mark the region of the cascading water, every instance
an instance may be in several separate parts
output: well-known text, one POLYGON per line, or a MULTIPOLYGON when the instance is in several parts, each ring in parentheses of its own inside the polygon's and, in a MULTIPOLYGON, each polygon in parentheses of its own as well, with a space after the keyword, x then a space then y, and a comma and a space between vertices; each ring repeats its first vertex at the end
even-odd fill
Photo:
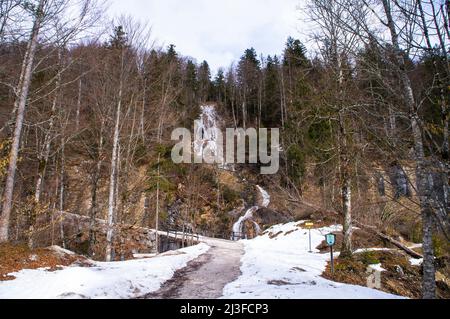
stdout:
MULTIPOLYGON (((238 220, 233 226, 233 240, 245 238, 243 230, 243 226, 245 221, 254 219, 253 218, 253 213, 257 211, 259 207, 258 206, 254 206, 246 211, 246 213, 238 219, 238 220)), ((259 225, 256 222, 252 221, 256 227, 257 233, 259 233, 260 229, 259 225)))
POLYGON ((262 206, 266 208, 269 206, 271 197, 270 196, 267 191, 264 190, 261 186, 257 185, 256 186, 260 193, 262 197, 262 206))
MULTIPOLYGON (((221 140, 219 124, 220 120, 214 105, 204 105, 200 107, 201 109, 201 113, 199 118, 196 122, 194 145, 193 145, 195 156, 205 159, 210 160, 214 159, 214 161, 221 169, 234 171, 234 165, 232 164, 225 163, 223 153, 223 141, 221 140)), ((261 228, 253 219, 253 215, 259 208, 266 207, 270 204, 270 195, 261 187, 258 185, 256 186, 262 197, 262 202, 259 206, 255 206, 248 209, 244 215, 239 218, 237 222, 233 224, 233 239, 238 239, 245 238, 243 226, 246 221, 251 221, 257 234, 261 233, 261 228)))
POLYGON ((217 125, 218 120, 218 116, 216 112, 215 107, 211 105, 201 106, 201 113, 200 117, 196 123, 196 127, 194 145, 194 151, 197 157, 202 157, 207 152, 213 156, 218 156, 218 133, 219 129, 217 125))
POLYGON ((205 105, 200 107, 201 109, 201 113, 199 118, 196 122, 194 144, 194 153, 196 157, 200 158, 209 163, 216 163, 220 169, 234 171, 234 164, 225 162, 224 151, 223 147, 224 143, 222 133, 219 127, 220 118, 214 105, 205 105))
POLYGON ((270 195, 263 188, 258 185, 256 186, 260 193, 262 197, 262 202, 261 206, 254 206, 247 210, 245 214, 239 218, 237 222, 233 226, 233 240, 242 239, 246 237, 243 230, 243 226, 245 221, 250 220, 253 224, 255 228, 256 233, 259 234, 261 233, 261 229, 259 225, 253 220, 253 215, 256 211, 262 207, 267 208, 270 203, 270 195))

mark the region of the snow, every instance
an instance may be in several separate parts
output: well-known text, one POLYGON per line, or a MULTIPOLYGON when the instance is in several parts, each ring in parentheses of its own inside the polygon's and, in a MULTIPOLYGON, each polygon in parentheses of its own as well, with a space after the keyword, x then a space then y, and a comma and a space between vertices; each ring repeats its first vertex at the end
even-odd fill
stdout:
POLYGON ((56 245, 52 246, 50 246, 49 249, 62 255, 75 255, 75 253, 69 250, 68 250, 56 245))
MULTIPOLYGON (((251 240, 244 240, 245 253, 242 259, 241 271, 242 275, 235 281, 225 286, 222 298, 251 299, 310 299, 314 298, 323 299, 379 299, 402 298, 388 293, 364 287, 334 282, 321 277, 323 272, 330 257, 329 253, 322 253, 313 247, 313 253, 309 253, 308 230, 297 227, 302 222, 294 222, 282 225, 276 225, 263 235, 251 240), (284 232, 272 239, 269 238, 269 232, 276 235, 279 231, 284 232)), ((334 226, 311 230, 312 246, 316 247, 324 240, 324 236, 328 233, 342 230, 341 226, 334 226)))
POLYGON ((153 258, 115 262, 91 262, 94 267, 85 267, 75 266, 65 267, 61 270, 50 272, 45 269, 25 270, 9 274, 16 277, 16 280, 0 282, 0 299, 35 299, 84 298, 107 299, 132 298, 139 297, 159 289, 161 285, 172 277, 175 271, 186 266, 189 261, 206 252, 210 248, 205 243, 179 250, 177 255, 158 256, 153 258))
POLYGON ((256 185, 263 199, 263 201, 262 206, 267 208, 269 206, 271 197, 270 196, 267 191, 266 191, 261 187, 262 186, 256 185))
POLYGON ((418 259, 412 258, 409 259, 411 265, 414 266, 420 266, 423 262, 423 258, 418 259))
POLYGON ((376 264, 369 265, 370 268, 376 271, 382 272, 385 271, 385 270, 380 263, 376 264))

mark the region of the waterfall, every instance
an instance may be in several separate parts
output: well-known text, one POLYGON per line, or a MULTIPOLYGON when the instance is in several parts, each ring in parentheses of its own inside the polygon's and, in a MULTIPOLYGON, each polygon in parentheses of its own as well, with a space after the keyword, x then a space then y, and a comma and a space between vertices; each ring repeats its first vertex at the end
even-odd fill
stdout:
MULTIPOLYGON (((220 169, 229 170, 234 171, 234 165, 232 164, 225 163, 223 152, 223 138, 219 125, 220 119, 214 105, 204 105, 200 107, 201 109, 201 113, 199 118, 196 122, 194 144, 193 142, 194 152, 197 157, 209 160, 214 158, 220 169)), ((247 210, 243 216, 239 217, 238 221, 234 224, 232 229, 234 234, 233 239, 237 238, 239 239, 243 238, 243 226, 245 221, 250 220, 253 224, 258 235, 261 231, 261 227, 253 220, 253 215, 260 207, 267 207, 270 203, 270 196, 261 186, 256 185, 257 188, 262 197, 262 203, 247 210)))
MULTIPOLYGON (((233 233, 236 235, 233 237, 242 238, 243 236, 243 223, 248 220, 251 220, 253 217, 253 213, 260 207, 254 206, 247 210, 247 211, 244 215, 240 217, 236 223, 234 223, 233 228, 233 233)), ((260 230, 259 224, 258 226, 257 223, 253 221, 253 223, 257 225, 257 231, 261 231, 260 230)))
POLYGON ((261 229, 259 225, 253 220, 253 215, 258 209, 262 207, 267 208, 270 203, 270 196, 267 191, 265 191, 261 186, 257 185, 256 186, 261 195, 262 199, 261 206, 254 206, 247 210, 245 214, 239 218, 237 222, 234 224, 232 229, 233 233, 233 240, 238 239, 242 239, 246 237, 243 233, 243 226, 245 221, 249 220, 254 224, 255 230, 257 234, 261 233, 261 229))
POLYGON ((201 113, 200 117, 197 121, 197 125, 195 133, 194 148, 195 154, 199 157, 203 157, 206 151, 209 151, 214 157, 221 154, 217 154, 218 150, 218 142, 222 144, 222 141, 218 141, 218 131, 219 129, 217 125, 218 117, 214 106, 210 105, 201 106, 201 113))
POLYGON ((263 207, 267 208, 269 206, 271 197, 270 196, 267 191, 264 190, 261 186, 257 185, 256 186, 259 191, 261 195, 263 200, 262 205, 263 207))
POLYGON ((193 145, 194 149, 194 153, 197 158, 202 158, 209 163, 215 162, 221 170, 235 171, 234 163, 226 163, 224 154, 224 143, 222 133, 219 126, 221 121, 214 105, 204 105, 200 106, 201 110, 200 116, 196 122, 194 142, 193 145))

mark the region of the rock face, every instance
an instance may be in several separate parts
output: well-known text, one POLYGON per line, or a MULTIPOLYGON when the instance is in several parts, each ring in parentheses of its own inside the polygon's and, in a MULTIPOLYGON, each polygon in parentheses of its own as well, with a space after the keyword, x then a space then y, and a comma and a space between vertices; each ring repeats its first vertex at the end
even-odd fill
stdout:
POLYGON ((265 226, 289 222, 291 219, 290 217, 285 215, 281 213, 268 208, 262 207, 264 208, 260 208, 254 213, 254 218, 261 226, 265 226))

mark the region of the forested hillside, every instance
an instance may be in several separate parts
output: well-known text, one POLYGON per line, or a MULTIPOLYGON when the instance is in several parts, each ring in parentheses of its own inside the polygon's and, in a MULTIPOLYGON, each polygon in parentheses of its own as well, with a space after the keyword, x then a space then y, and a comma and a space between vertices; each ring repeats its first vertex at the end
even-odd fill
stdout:
POLYGON ((362 239, 354 231, 361 230, 409 252, 408 243, 423 244, 415 253, 424 260, 421 270, 423 298, 436 297, 436 270, 443 274, 448 287, 450 224, 449 167, 449 3, 444 1, 418 1, 312 0, 302 1, 300 8, 311 26, 307 41, 302 42, 294 35, 286 39, 285 50, 274 56, 260 54, 255 48, 247 48, 237 62, 212 71, 207 61, 198 61, 177 51, 176 44, 162 47, 155 46, 149 26, 125 15, 112 19, 103 14, 104 4, 94 0, 0 0, 0 191, 2 198, 0 221, 0 244, 26 244, 32 249, 58 244, 91 258, 110 261, 128 258, 125 239, 147 229, 188 231, 193 234, 230 239, 235 224, 251 206, 259 209, 244 228, 245 237, 258 236, 252 222, 263 230, 275 224, 310 219, 319 224, 342 224, 342 234, 339 238, 340 258, 351 258, 362 239), (194 122, 203 116, 201 105, 214 106, 219 128, 280 128, 280 169, 276 175, 259 175, 260 164, 237 164, 231 169, 205 164, 176 164, 171 160, 172 131, 179 126, 194 130, 194 122))

